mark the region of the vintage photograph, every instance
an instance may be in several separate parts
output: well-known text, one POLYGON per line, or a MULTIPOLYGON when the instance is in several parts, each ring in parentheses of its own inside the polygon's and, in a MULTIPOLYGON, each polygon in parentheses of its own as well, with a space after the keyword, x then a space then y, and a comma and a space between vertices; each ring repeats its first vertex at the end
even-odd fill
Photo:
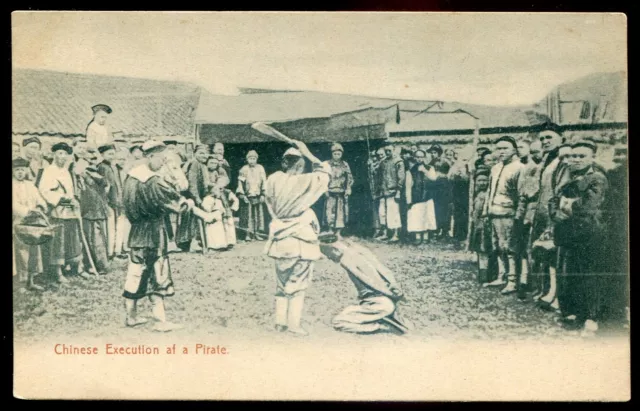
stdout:
POLYGON ((12 13, 12 129, 14 396, 27 399, 353 400, 379 401, 560 400, 623 401, 630 399, 627 23, 625 14, 584 13, 36 12, 12 13))

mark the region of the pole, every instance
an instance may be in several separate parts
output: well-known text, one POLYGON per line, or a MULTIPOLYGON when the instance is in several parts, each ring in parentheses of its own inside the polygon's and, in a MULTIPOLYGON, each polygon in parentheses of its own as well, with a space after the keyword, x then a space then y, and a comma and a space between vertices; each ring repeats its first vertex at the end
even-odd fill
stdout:
POLYGON ((91 251, 88 245, 83 228, 82 216, 79 212, 77 218, 79 223, 80 229, 80 236, 88 259, 94 274, 97 278, 98 272, 94 263, 93 259, 91 255, 91 251))
MULTIPOLYGON (((475 167, 472 165, 469 169, 469 192, 468 196, 469 208, 469 214, 467 234, 466 242, 465 247, 467 251, 470 251, 470 245, 472 222, 473 203, 475 188, 475 167)), ((472 159, 475 158, 475 153, 477 153, 477 149, 479 144, 479 121, 480 120, 476 119, 473 137, 473 152, 472 159)))

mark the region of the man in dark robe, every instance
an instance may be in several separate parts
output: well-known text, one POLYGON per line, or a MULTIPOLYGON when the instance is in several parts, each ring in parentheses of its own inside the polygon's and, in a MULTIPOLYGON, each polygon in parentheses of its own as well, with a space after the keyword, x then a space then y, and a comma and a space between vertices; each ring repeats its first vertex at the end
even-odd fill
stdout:
MULTIPOLYGON (((116 148, 113 144, 99 146, 98 150, 104 159, 98 166, 98 171, 104 178, 107 185, 107 195, 108 205, 107 224, 108 256, 111 260, 116 254, 116 245, 118 237, 118 221, 121 217, 123 211, 122 200, 122 184, 120 176, 120 171, 115 164, 116 148)), ((119 250, 121 255, 123 250, 119 250)))
POLYGON ((346 161, 342 160, 344 150, 341 144, 333 144, 331 147, 332 155, 332 159, 328 161, 332 171, 331 179, 329 185, 329 189, 326 194, 324 216, 324 226, 335 232, 337 237, 341 239, 341 232, 345 227, 348 222, 349 214, 349 199, 354 181, 350 167, 346 161))
MULTIPOLYGON (((200 145, 195 148, 194 159, 187 165, 186 174, 189 184, 187 196, 192 199, 197 207, 201 206, 203 198, 208 194, 208 172, 206 164, 209 154, 207 145, 200 145)), ((192 213, 186 212, 179 215, 179 223, 176 238, 176 245, 184 252, 188 252, 191 247, 192 240, 196 237, 202 247, 206 247, 201 237, 204 229, 200 227, 200 222, 194 218, 192 213)))
POLYGON ((609 280, 605 274, 606 234, 603 217, 603 207, 608 187, 607 177, 593 165, 597 146, 592 141, 577 141, 572 144, 571 161, 567 162, 571 178, 559 191, 559 198, 550 212, 555 224, 555 244, 563 249, 563 264, 558 293, 560 308, 569 328, 583 328, 583 336, 592 336, 598 329, 598 322, 601 321, 604 294, 609 280))
POLYGON ((85 238, 89 248, 84 250, 84 267, 91 268, 89 257, 95 265, 97 272, 92 274, 106 275, 109 268, 107 223, 108 219, 107 187, 108 183, 104 176, 100 174, 98 170, 99 158, 95 153, 92 153, 87 156, 90 165, 83 170, 80 176, 83 181, 83 189, 81 190, 80 203, 83 221, 83 229, 85 238))

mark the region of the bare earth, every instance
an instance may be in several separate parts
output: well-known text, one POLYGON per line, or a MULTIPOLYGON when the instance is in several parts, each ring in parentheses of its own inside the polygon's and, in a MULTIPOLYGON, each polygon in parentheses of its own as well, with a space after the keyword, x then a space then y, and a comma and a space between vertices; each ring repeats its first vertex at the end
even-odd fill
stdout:
MULTIPOLYGON (((414 340, 455 339, 520 339, 577 338, 575 332, 564 331, 555 323, 554 314, 541 311, 531 303, 522 303, 513 296, 503 297, 496 290, 482 289, 474 279, 474 255, 460 250, 452 244, 430 244, 419 247, 395 245, 359 240, 375 252, 397 275, 409 300, 408 304, 399 307, 404 316, 414 323, 415 329, 410 338, 414 340)), ((199 252, 171 254, 170 261, 177 294, 167 300, 167 313, 170 320, 184 325, 183 329, 175 332, 182 336, 201 335, 222 335, 250 339, 273 338, 273 294, 275 287, 272 263, 262 252, 263 242, 239 244, 231 251, 204 255, 199 252)), ((116 260, 110 274, 100 280, 76 279, 56 292, 32 293, 14 287, 15 341, 33 342, 71 336, 103 338, 150 335, 150 324, 134 329, 124 328, 123 300, 121 296, 127 260, 116 260), (47 311, 35 316, 32 310, 39 305, 47 311)), ((342 268, 327 259, 317 262, 312 286, 308 293, 303 322, 311 334, 310 340, 338 337, 330 325, 332 317, 347 305, 355 302, 356 292, 342 268)), ((345 337, 374 339, 399 338, 394 336, 377 335, 345 337)), ((149 312, 150 305, 144 300, 140 310, 143 315, 149 312)))

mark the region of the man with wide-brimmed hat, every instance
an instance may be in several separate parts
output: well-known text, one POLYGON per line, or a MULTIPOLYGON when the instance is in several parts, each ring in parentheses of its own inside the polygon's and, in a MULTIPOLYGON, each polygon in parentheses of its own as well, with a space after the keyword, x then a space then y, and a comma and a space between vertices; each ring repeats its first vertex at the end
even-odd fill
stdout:
POLYGON ((55 270, 55 279, 61 283, 69 282, 63 274, 63 270, 68 264, 81 277, 88 278, 88 274, 84 272, 83 251, 79 221, 81 217, 78 183, 76 174, 70 171, 67 166, 69 159, 73 152, 71 147, 65 141, 53 145, 51 149, 53 156, 53 163, 43 171, 39 189, 46 202, 52 207, 51 216, 52 223, 59 226, 50 245, 50 264, 55 270))
POLYGON ((277 285, 275 298, 276 306, 276 329, 302 335, 308 334, 301 325, 301 318, 306 291, 312 280, 314 262, 322 257, 318 243, 319 223, 315 214, 311 207, 328 189, 331 172, 329 164, 323 163, 312 154, 304 143, 295 141, 297 148, 290 148, 284 153, 282 162, 283 170, 272 174, 267 180, 265 191, 266 203, 272 218, 269 229, 269 237, 265 247, 265 252, 275 263, 277 285), (305 158, 313 164, 312 173, 305 173, 305 158))
POLYGON ((342 144, 335 143, 331 145, 332 159, 326 162, 330 165, 332 172, 331 179, 329 183, 329 188, 327 192, 324 210, 324 226, 332 230, 340 239, 342 230, 348 222, 349 214, 348 200, 351 194, 351 191, 354 180, 348 163, 342 159, 344 151, 342 144))
POLYGON ((255 238, 260 238, 261 234, 265 232, 265 210, 264 206, 265 200, 265 188, 267 177, 263 166, 257 163, 258 159, 258 153, 254 150, 250 150, 246 156, 247 164, 240 169, 238 179, 238 186, 236 190, 236 194, 241 201, 240 214, 240 227, 245 230, 245 241, 251 241, 255 238))

